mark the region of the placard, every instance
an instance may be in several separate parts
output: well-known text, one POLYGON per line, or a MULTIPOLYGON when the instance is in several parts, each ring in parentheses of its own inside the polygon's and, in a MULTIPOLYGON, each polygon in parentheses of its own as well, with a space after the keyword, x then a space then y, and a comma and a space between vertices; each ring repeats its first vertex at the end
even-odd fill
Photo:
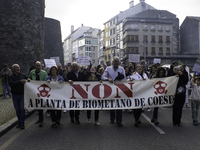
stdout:
POLYGON ((129 62, 136 62, 134 63, 140 62, 140 54, 129 54, 129 62))
POLYGON ((200 72, 200 61, 197 60, 195 64, 194 63, 193 71, 198 72, 200 72))
POLYGON ((161 64, 161 59, 155 58, 154 59, 154 64, 158 64, 157 63, 161 64))
POLYGON ((44 59, 45 64, 46 68, 51 68, 53 66, 57 66, 55 60, 53 59, 44 59))
POLYGON ((60 58, 58 57, 50 57, 50 59, 54 59, 57 65, 58 64, 60 63, 60 58))
POLYGON ((84 65, 85 66, 90 65, 90 57, 88 56, 79 56, 77 60, 77 63, 80 65, 84 65))

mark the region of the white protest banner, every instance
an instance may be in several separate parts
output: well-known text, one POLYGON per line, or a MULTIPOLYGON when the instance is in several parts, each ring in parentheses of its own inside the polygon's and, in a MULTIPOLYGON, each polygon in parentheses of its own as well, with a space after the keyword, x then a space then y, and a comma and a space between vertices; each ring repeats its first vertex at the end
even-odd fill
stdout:
POLYGON ((60 58, 58 57, 50 57, 50 59, 54 59, 57 65, 58 64, 60 63, 60 58))
POLYGON ((140 62, 140 54, 129 54, 129 62, 136 62, 134 63, 140 62))
POLYGON ((25 83, 24 104, 26 109, 42 109, 77 110, 99 110, 122 109, 134 109, 141 108, 158 107, 169 106, 173 105, 174 101, 176 88, 178 81, 179 77, 171 76, 173 77, 161 78, 157 78, 153 79, 118 82, 116 84, 112 84, 106 81, 102 83, 98 82, 75 82, 71 85, 68 83, 63 83, 53 82, 49 83, 45 81, 31 81, 25 83))
POLYGON ((161 64, 161 59, 155 58, 154 59, 154 64, 158 64, 157 63, 161 64))
POLYGON ((86 65, 84 66, 90 65, 90 64, 89 60, 90 62, 90 57, 88 56, 79 56, 77 62, 79 65, 86 65))
POLYGON ((200 72, 200 61, 197 60, 195 64, 194 63, 193 71, 198 72, 200 72))
POLYGON ((47 68, 51 68, 53 66, 57 66, 55 60, 53 59, 44 59, 45 65, 47 68))

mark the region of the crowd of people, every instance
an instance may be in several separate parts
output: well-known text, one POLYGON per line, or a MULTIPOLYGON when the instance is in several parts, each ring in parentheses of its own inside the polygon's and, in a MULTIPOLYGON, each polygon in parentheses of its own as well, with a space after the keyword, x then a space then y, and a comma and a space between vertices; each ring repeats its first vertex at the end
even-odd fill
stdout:
MULTIPOLYGON (((77 62, 69 63, 63 69, 61 64, 59 64, 50 68, 42 68, 41 62, 37 61, 34 62, 34 66, 31 67, 27 75, 21 73, 19 64, 12 64, 12 72, 6 64, 1 72, 3 88, 3 96, 4 100, 7 96, 6 91, 7 88, 8 95, 12 98, 18 120, 17 128, 24 129, 25 127, 24 122, 25 118, 24 101, 24 83, 29 82, 32 80, 41 81, 45 81, 49 83, 54 82, 58 82, 62 84, 64 82, 68 82, 72 84, 77 81, 95 81, 99 82, 106 81, 113 83, 117 81, 122 81, 143 80, 155 78, 160 78, 172 76, 176 76, 180 78, 179 79, 177 86, 174 103, 172 107, 173 111, 172 120, 174 126, 179 127, 181 123, 182 113, 182 109, 184 105, 186 97, 186 85, 190 81, 192 91, 191 98, 192 99, 191 103, 193 124, 196 126, 200 123, 197 120, 199 104, 200 96, 200 76, 195 76, 191 79, 185 68, 185 65, 178 66, 178 62, 174 61, 169 69, 161 67, 159 63, 150 65, 149 67, 146 66, 146 62, 143 60, 137 64, 130 62, 125 65, 121 64, 121 63, 118 57, 114 57, 112 62, 108 61, 105 66, 99 65, 95 66, 91 64, 91 61, 89 66, 80 66, 77 62)), ((115 124, 119 127, 123 127, 122 120, 122 110, 118 109, 119 110, 110 110, 110 123, 115 124)), ((53 128, 57 127, 60 123, 61 117, 61 110, 47 110, 47 113, 50 113, 51 118, 52 122, 51 127, 53 128)), ((80 123, 79 116, 80 118, 80 110, 69 110, 70 118, 70 122, 79 125, 80 123)), ((133 112, 135 121, 135 127, 138 127, 141 123, 140 117, 143 109, 135 109, 133 110, 129 110, 129 112, 133 112)), ((158 112, 159 108, 155 107, 153 110, 153 115, 151 121, 157 125, 159 124, 158 119, 158 112)), ((39 118, 36 123, 41 127, 43 126, 44 116, 43 110, 37 110, 39 118)), ((99 117, 100 111, 95 109, 94 113, 94 117, 95 125, 100 126, 99 117)), ((87 121, 90 122, 91 118, 91 110, 87 110, 87 121)))

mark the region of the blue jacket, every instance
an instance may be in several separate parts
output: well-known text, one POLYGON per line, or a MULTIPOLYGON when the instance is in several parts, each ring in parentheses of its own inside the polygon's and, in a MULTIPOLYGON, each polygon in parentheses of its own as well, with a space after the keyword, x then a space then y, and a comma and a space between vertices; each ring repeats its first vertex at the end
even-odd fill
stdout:
MULTIPOLYGON (((58 81, 65 81, 62 76, 58 75, 58 81)), ((51 81, 52 76, 50 74, 45 80, 45 81, 50 80, 51 81)))

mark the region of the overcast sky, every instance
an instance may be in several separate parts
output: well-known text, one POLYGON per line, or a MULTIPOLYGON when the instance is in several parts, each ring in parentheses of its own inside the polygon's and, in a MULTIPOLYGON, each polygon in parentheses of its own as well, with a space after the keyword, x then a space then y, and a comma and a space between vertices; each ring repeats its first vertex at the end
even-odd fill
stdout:
MULTIPOLYGON (((71 32, 71 25, 74 25, 74 30, 81 26, 81 24, 95 28, 103 29, 103 24, 111 18, 118 14, 121 11, 123 11, 129 8, 129 2, 132 0, 75 0, 46 0, 45 3, 46 6, 45 11, 45 17, 53 18, 60 21, 61 25, 62 39, 63 41, 71 32)), ((172 13, 176 15, 179 19, 180 26, 186 16, 200 16, 200 0, 145 0, 146 3, 159 10, 167 10, 172 13)), ((134 0, 134 5, 137 5, 141 0, 134 0)))

